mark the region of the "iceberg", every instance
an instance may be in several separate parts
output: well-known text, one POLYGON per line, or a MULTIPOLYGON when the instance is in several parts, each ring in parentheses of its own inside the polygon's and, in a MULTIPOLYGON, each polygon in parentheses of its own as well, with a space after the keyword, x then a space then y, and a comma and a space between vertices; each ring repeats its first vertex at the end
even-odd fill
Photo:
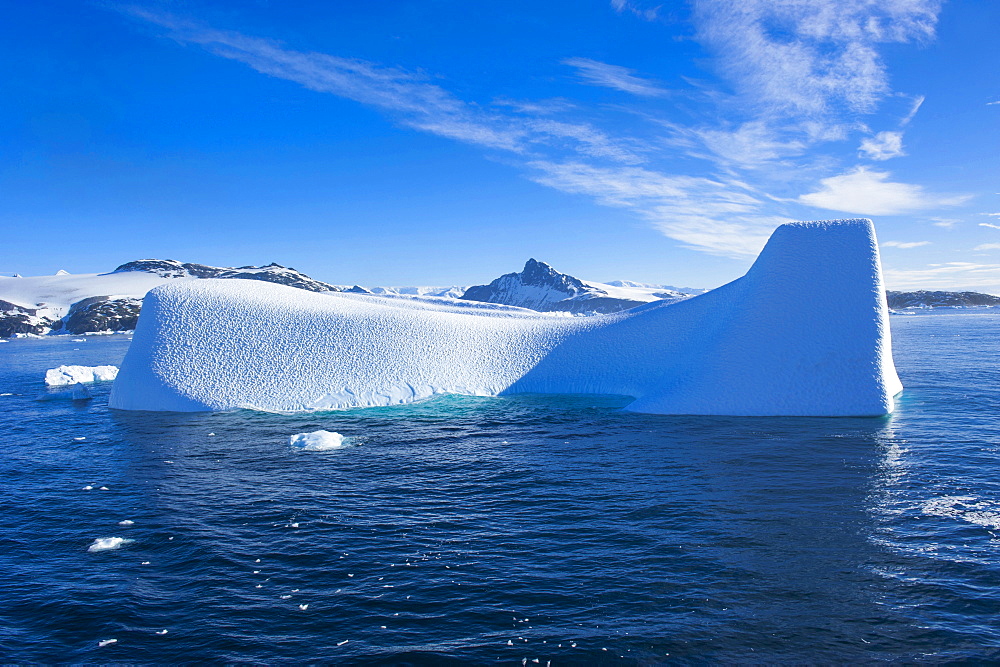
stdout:
POLYGON ((892 361, 888 315, 874 226, 869 219, 789 223, 778 227, 746 275, 715 290, 675 303, 652 303, 614 314, 573 319, 519 310, 480 310, 435 303, 388 300, 365 294, 308 292, 275 284, 238 280, 177 281, 148 292, 134 337, 111 392, 110 407, 125 410, 208 411, 239 409, 301 411, 401 404, 445 393, 487 396, 522 393, 617 394, 635 398, 626 409, 643 413, 751 416, 879 416, 892 412, 894 396, 902 389, 892 361))
POLYGON ((45 385, 50 386, 60 386, 107 381, 115 380, 119 369, 112 365, 91 366, 69 365, 62 365, 56 368, 47 370, 45 376, 45 385))

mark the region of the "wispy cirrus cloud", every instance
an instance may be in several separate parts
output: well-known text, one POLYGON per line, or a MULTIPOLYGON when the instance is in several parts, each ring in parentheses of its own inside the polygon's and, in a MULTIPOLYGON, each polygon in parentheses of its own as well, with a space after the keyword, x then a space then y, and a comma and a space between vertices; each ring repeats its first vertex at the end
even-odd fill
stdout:
POLYGON ((859 154, 873 160, 882 161, 905 155, 902 144, 902 132, 884 131, 871 137, 865 138, 862 142, 859 148, 859 154))
POLYGON ((978 226, 996 229, 1000 229, 1000 225, 995 224, 991 223, 978 223, 978 226))
POLYGON ((890 181, 890 173, 859 167, 843 174, 822 179, 818 190, 798 196, 799 203, 824 209, 866 215, 894 215, 921 210, 961 204, 969 199, 967 195, 945 196, 927 193, 921 186, 890 181))
POLYGON ((926 268, 912 269, 898 269, 885 267, 884 276, 887 286, 891 289, 903 290, 912 289, 940 289, 942 284, 949 284, 961 289, 973 289, 984 290, 994 293, 1000 293, 1000 264, 986 264, 970 262, 950 262, 926 265, 926 268))
POLYGON ((1000 250, 1000 243, 986 243, 984 244, 980 244, 973 248, 974 251, 983 251, 1000 250))
MULTIPOLYGON (((866 114, 890 90, 876 45, 926 38, 933 34, 938 0, 896 0, 882 7, 857 0, 750 0, 737 4, 722 0, 694 0, 697 36, 715 52, 722 72, 730 79, 737 94, 702 91, 713 113, 695 116, 717 118, 710 126, 699 120, 685 124, 670 120, 662 108, 649 114, 661 135, 656 142, 640 141, 621 132, 618 125, 596 122, 580 104, 561 98, 513 101, 502 99, 483 104, 463 100, 427 75, 361 60, 292 49, 276 41, 218 29, 140 8, 122 10, 166 30, 171 38, 246 65, 263 74, 379 109, 400 125, 504 154, 538 184, 593 198, 598 204, 627 208, 665 234, 687 246, 711 253, 741 257, 756 254, 773 227, 793 218, 786 211, 797 204, 872 215, 887 215, 948 205, 961 198, 930 195, 919 186, 889 181, 888 173, 859 168, 822 179, 810 153, 817 143, 843 140, 860 125, 843 114, 866 114), (768 194, 766 171, 776 165, 803 180, 808 173, 817 173, 811 193, 781 198, 768 194), (684 155, 706 161, 711 168, 690 171, 670 164, 669 155, 657 154, 666 145, 679 147, 684 155)), ((632 69, 577 56, 563 60, 584 83, 635 95, 635 105, 660 103, 671 92, 632 69)), ((902 155, 902 133, 890 131, 871 135, 860 150, 872 160, 902 155)), ((627 0, 611 0, 618 11, 654 18, 656 9, 627 0)), ((905 125, 921 105, 917 97, 901 125, 905 125)))
POLYGON ((886 43, 900 43, 933 37, 941 0, 898 0, 882 3, 847 0, 820 2, 813 0, 744 0, 737 3, 712 0, 695 0, 694 9, 700 39, 717 52, 721 71, 739 87, 740 92, 763 107, 782 113, 815 115, 832 112, 839 108, 860 112, 871 111, 879 99, 889 92, 888 78, 877 47, 886 43))
POLYGON ((644 97, 662 97, 670 92, 635 74, 634 70, 624 67, 609 64, 587 58, 569 58, 561 61, 565 64, 575 68, 579 77, 588 84, 603 87, 610 88, 644 97))
POLYGON ((883 247, 889 247, 903 249, 908 249, 930 245, 929 241, 910 242, 890 241, 886 241, 879 244, 883 247))
POLYGON ((660 7, 659 5, 651 7, 643 7, 634 0, 611 0, 611 4, 614 9, 620 13, 629 12, 647 21, 653 21, 657 19, 660 7))

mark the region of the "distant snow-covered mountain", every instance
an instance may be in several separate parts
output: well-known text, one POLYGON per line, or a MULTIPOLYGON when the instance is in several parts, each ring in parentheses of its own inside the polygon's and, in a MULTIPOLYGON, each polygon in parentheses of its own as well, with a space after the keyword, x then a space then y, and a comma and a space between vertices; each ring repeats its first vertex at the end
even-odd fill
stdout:
POLYGON ((332 285, 315 280, 296 270, 276 264, 261 267, 249 266, 234 268, 179 262, 172 260, 143 259, 123 264, 110 273, 98 274, 70 274, 62 270, 51 276, 23 277, 0 277, 0 338, 20 334, 39 334, 53 332, 79 333, 97 331, 122 331, 134 329, 141 306, 141 300, 150 289, 174 280, 192 280, 209 278, 262 280, 313 291, 346 291, 351 288, 332 285))
POLYGON ((557 271, 547 264, 530 258, 520 273, 505 274, 486 285, 471 286, 460 298, 464 300, 479 301, 520 307, 545 312, 565 312, 577 314, 616 312, 657 300, 676 301, 688 298, 695 292, 685 293, 661 286, 650 286, 622 281, 607 284, 585 281, 557 271))

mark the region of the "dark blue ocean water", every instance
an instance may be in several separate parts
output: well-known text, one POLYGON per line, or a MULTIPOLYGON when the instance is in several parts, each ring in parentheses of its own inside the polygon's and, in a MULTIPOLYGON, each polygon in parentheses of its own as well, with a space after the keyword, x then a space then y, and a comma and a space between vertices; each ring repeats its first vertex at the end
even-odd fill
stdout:
POLYGON ((0 345, 0 503, 0 657, 6 662, 222 662, 636 664, 725 662, 1000 661, 1000 315, 961 313, 892 318, 896 362, 906 388, 896 414, 886 419, 769 419, 668 417, 625 413, 618 397, 443 398, 411 406, 289 416, 257 413, 165 414, 112 412, 107 409, 108 384, 94 385, 92 402, 42 401, 44 370, 64 363, 119 364, 128 344, 126 336, 17 340, 0 345), (323 428, 349 436, 353 446, 325 452, 292 450, 289 435, 323 428), (117 550, 88 552, 95 538, 132 539, 117 550))

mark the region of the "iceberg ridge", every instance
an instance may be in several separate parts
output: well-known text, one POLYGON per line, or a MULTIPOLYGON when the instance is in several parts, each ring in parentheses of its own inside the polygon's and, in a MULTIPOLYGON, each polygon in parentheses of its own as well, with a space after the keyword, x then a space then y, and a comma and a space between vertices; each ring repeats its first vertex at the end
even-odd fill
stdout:
POLYGON ((434 303, 387 300, 365 294, 307 292, 279 285, 239 280, 180 281, 155 288, 147 294, 132 344, 111 392, 111 408, 136 410, 196 411, 248 408, 280 412, 400 404, 439 394, 584 393, 619 394, 636 398, 627 409, 646 413, 722 415, 875 416, 892 412, 894 395, 902 390, 892 361, 887 310, 874 227, 868 219, 784 224, 776 230, 746 275, 720 288, 678 303, 653 303, 610 315, 574 319, 524 311, 469 309, 434 303))

